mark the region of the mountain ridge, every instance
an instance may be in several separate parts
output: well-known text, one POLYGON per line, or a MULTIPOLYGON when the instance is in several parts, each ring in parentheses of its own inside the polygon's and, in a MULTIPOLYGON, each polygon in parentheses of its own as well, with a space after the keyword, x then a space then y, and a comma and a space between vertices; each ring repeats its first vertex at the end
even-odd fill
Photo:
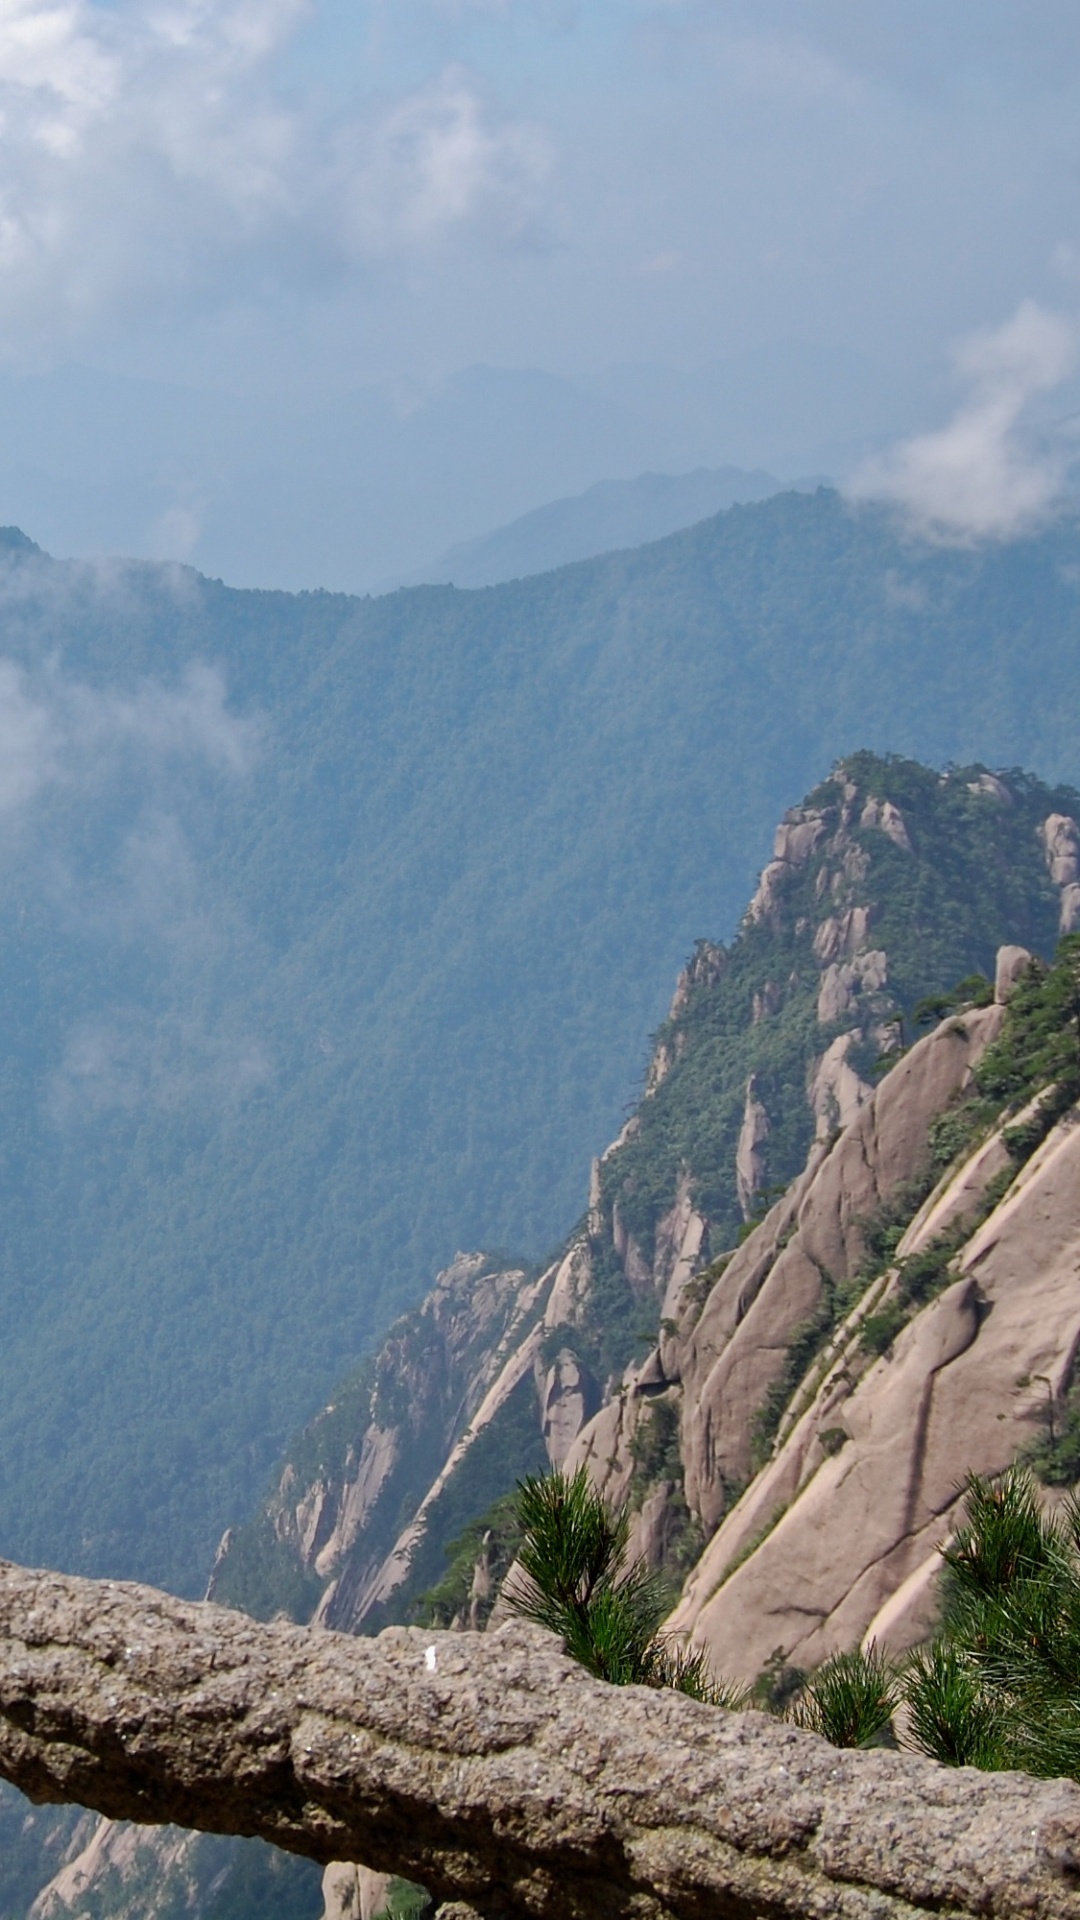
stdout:
MULTIPOLYGON (((590 1172, 588 1213, 545 1269, 463 1253, 292 1446, 268 1504, 222 1542, 209 1589, 219 1601, 366 1634, 403 1617, 442 1627, 494 1624, 516 1540, 511 1488, 515 1474, 583 1463, 610 1500, 632 1507, 634 1545, 682 1591, 670 1627, 694 1635, 721 1672, 764 1686, 797 1684, 798 1671, 868 1630, 896 1648, 925 1633, 931 1620, 935 1548, 954 1508, 963 1465, 990 1472, 1045 1433, 1044 1372, 1060 1404, 1058 1437, 1041 1470, 1061 1476, 1079 1431, 1067 1371, 1080 1334, 1074 1291, 1046 1265, 1047 1168, 1076 1153, 1080 1061, 1061 1079, 1060 1016, 1042 1006, 1056 975, 1001 933, 1020 930, 1048 955, 1080 917, 1080 794, 975 766, 945 773, 858 753, 786 813, 733 947, 698 940, 657 1034, 640 1106, 590 1172), (918 1437, 967 1356, 992 1387, 985 1415, 952 1414, 953 1452, 918 1437), (778 1157, 773 1122, 794 1089, 805 1117, 778 1157), (659 1162, 644 1216, 628 1206, 651 1156, 659 1162), (671 1156, 668 1106, 695 1120, 671 1156), (1003 1262, 992 1253, 1010 1206, 1018 1217, 1003 1262), (1030 1252, 1020 1289, 1008 1281, 1017 1245, 1030 1252), (1058 1080, 1051 1108, 1029 1088, 1058 1080), (957 968, 970 976, 951 994, 941 988, 957 968)), ((55 1920, 92 1896, 117 1920, 136 1917, 148 1886, 214 1920, 213 1872, 250 1887, 255 1905, 314 1899, 314 1881, 274 1879, 274 1855, 221 1855, 202 1837, 106 1826, 57 1836, 70 1856, 34 1904, 39 1920, 55 1920)), ((386 1885, 328 1869, 325 1913, 356 1916, 358 1899, 383 1900, 386 1885)), ((1051 1195, 1048 1205, 1080 1258, 1080 1214, 1051 1195)))
POLYGON ((456 545, 433 560, 377 590, 443 581, 464 588, 478 588, 549 571, 576 561, 648 543, 738 504, 763 499, 797 484, 782 482, 761 470, 701 467, 685 474, 644 473, 632 480, 602 480, 581 494, 552 501, 487 534, 456 545))

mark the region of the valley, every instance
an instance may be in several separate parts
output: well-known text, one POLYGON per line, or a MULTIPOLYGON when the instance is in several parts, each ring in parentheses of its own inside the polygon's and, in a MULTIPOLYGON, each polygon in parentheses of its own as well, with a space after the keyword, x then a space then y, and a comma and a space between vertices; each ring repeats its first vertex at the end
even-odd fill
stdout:
MULTIPOLYGON (((12 1558, 115 1574, 143 1574, 269 1618, 281 1612, 353 1633, 428 1618, 484 1626, 512 1557, 514 1480, 547 1464, 589 1461, 603 1489, 635 1506, 635 1541, 672 1580, 674 1615, 727 1667, 734 1636, 739 1679, 809 1665, 898 1606, 925 1625, 950 1466, 911 1478, 896 1519, 873 1477, 878 1395, 905 1381, 890 1422, 929 1420, 926 1353, 982 1324, 963 1276, 964 1208, 949 1201, 947 1255, 918 1212, 945 1174, 951 1102, 963 1101, 1006 999, 993 993, 1002 948, 1050 959, 1080 896, 1068 665, 1075 627, 1071 519, 1017 544, 978 551, 912 546, 874 509, 852 510, 827 490, 736 508, 625 555, 474 593, 419 588, 373 601, 236 594, 195 576, 141 566, 115 577, 57 564, 8 535, 5 630, 13 687, 53 756, 34 763, 9 802, 8 1031, 21 1039, 0 1082, 9 1195, 0 1514, 12 1558), (863 1567, 830 1549, 817 1638, 762 1596, 788 1592, 792 1554, 812 1566, 818 1500, 834 1481, 867 1484, 880 1535, 863 1567), (116 741, 115 776, 83 772, 84 740, 116 741)), ((276 1855, 34 1816, 6 1800, 13 1920, 36 1885, 35 1920, 94 1901, 134 1920, 149 1888, 214 1920, 323 1910, 314 1869, 282 1875, 276 1855)), ((1035 1444, 1046 1385, 1016 1391, 956 1474, 1035 1444)), ((974 1169, 954 1168, 979 1259, 980 1213, 1011 1163, 990 1127, 974 1169)), ((1029 1338, 1014 1377, 1050 1381, 1063 1410, 1069 1393, 1067 1288, 1048 1350, 1029 1338)))
MULTIPOLYGON (((262 1513, 224 1537, 209 1587, 213 1598, 250 1613, 367 1635, 395 1622, 475 1631, 503 1618, 499 1587, 515 1554, 513 1484, 523 1474, 584 1464, 609 1501, 633 1511, 632 1547, 671 1581, 671 1632, 690 1635, 725 1679, 771 1689, 869 1636, 899 1654, 933 1630, 939 1545, 955 1521, 967 1472, 996 1474, 1019 1457, 1054 1488, 1077 1474, 1073 1368, 1080 1332, 1075 1154, 1080 1063, 1073 1021, 1080 909, 1080 795, 974 765, 940 774, 912 762, 860 753, 845 760, 777 826, 773 852, 730 948, 700 940, 679 977, 669 1015, 656 1035, 642 1102, 592 1169, 583 1222, 546 1267, 463 1254, 298 1438, 262 1513)), ((34 1913, 55 1920, 91 1895, 122 1916, 175 1899, 216 1914, 205 1878, 218 1841, 104 1825, 63 1840, 70 1862, 42 1891, 34 1913)), ((304 1912, 317 1887, 310 1874, 279 1889, 304 1912)), ((251 1862, 259 1900, 276 1896, 266 1853, 251 1862)), ((325 1899, 338 1900, 344 1870, 331 1869, 325 1899)))

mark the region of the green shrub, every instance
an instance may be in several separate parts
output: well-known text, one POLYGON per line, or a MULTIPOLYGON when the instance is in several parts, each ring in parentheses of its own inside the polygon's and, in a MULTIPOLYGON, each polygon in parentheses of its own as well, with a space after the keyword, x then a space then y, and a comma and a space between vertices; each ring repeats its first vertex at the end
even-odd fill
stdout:
POLYGON ((866 1351, 880 1357, 889 1351, 897 1335, 907 1323, 909 1316, 908 1309, 902 1300, 893 1298, 877 1312, 868 1316, 862 1323, 859 1332, 860 1343, 866 1351))
POLYGON ((788 1717, 796 1724, 823 1737, 837 1747, 852 1748, 879 1744, 889 1734, 892 1716, 902 1698, 897 1668, 871 1644, 869 1649, 838 1653, 825 1661, 808 1680, 788 1711, 788 1717))
POLYGON ((915 1653, 908 1670, 904 1692, 909 1742, 942 1764, 995 1770, 1006 1764, 996 1708, 973 1665, 959 1648, 942 1639, 915 1653))
POLYGON ((1026 1452, 1024 1462, 1044 1485, 1056 1487, 1075 1487, 1080 1481, 1080 1385, 1073 1383, 1058 1400, 1049 1384, 1044 1413, 1044 1433, 1026 1452))
POLYGON ((786 1409, 805 1374, 825 1345, 837 1324, 838 1310, 836 1290, 825 1275, 822 1295, 812 1314, 793 1331, 780 1374, 769 1389, 764 1402, 755 1417, 751 1438, 751 1461, 755 1471, 767 1461, 786 1409))
POLYGON ((410 1609, 414 1618, 423 1624, 446 1629, 470 1611, 474 1573, 481 1556, 486 1557, 491 1587, 491 1595, 477 1606, 478 1625, 483 1626, 489 1616, 500 1585, 514 1561, 521 1537, 516 1494, 510 1493, 497 1498, 480 1519, 470 1523, 443 1548, 448 1567, 441 1580, 418 1596, 410 1609))
POLYGON ((435 1903, 425 1888, 395 1875, 390 1880, 382 1913, 374 1920, 426 1920, 435 1911, 435 1903))
POLYGON ((997 1042, 986 1051, 976 1071, 976 1081, 984 1096, 1001 1104, 1021 1105, 1043 1087, 1058 1083, 1074 1096, 1080 1080, 1080 934, 1069 935, 1059 943, 1052 967, 1033 961, 1017 984, 1009 1001, 1005 1023, 997 1042))

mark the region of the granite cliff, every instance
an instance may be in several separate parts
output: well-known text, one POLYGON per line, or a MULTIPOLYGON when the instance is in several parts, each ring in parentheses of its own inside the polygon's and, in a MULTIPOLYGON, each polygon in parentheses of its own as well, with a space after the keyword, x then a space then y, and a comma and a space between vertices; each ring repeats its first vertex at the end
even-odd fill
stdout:
POLYGON ((640 1543, 684 1588, 676 1616, 732 1668, 729 1635, 744 1649, 735 1663, 750 1679, 777 1650, 806 1663, 867 1628, 932 1555, 950 1506, 944 1495, 964 1469, 1004 1465, 1045 1421, 1046 1398, 1065 1392, 1072 1335, 1066 1286, 1055 1314, 1034 1305, 1069 1234, 1066 1114, 1026 1166, 1013 1159, 989 1108, 961 1145, 954 1116, 972 1105, 973 1072, 1006 1021, 1005 1001, 1032 953, 1047 957, 1080 916, 1080 801, 1025 777, 971 769, 944 774, 856 755, 784 819, 734 945, 701 940, 680 977, 633 1116, 592 1170, 587 1213, 567 1243, 539 1273, 462 1255, 299 1440, 262 1515, 224 1543, 210 1591, 269 1613, 299 1597, 295 1612, 347 1631, 369 1631, 438 1599, 438 1617, 482 1624, 509 1557, 498 1503, 521 1471, 586 1459, 611 1495, 636 1505, 640 1543), (785 1592, 784 1554, 808 1569, 823 1507, 867 1556, 858 1566, 832 1542, 821 1551, 833 1588, 763 1610, 757 1580, 785 1592), (1025 1244, 1024 1323, 988 1372, 1014 1310, 994 1290, 1025 1244), (875 1446, 897 1492, 893 1520, 870 1465, 875 1446), (984 1418, 960 1381, 993 1381, 984 1418), (1056 1229, 1033 1234, 1053 1178, 1056 1229), (861 1486, 876 1526, 843 1517, 861 1486), (463 1550, 446 1586, 446 1548, 460 1536, 463 1550), (934 1275, 909 1299, 918 1257, 934 1275))

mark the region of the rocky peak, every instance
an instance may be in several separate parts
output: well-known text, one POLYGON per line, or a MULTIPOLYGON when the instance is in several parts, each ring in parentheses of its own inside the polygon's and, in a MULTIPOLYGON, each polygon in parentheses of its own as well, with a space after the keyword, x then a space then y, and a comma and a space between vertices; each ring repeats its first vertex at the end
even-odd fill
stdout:
POLYGON ((668 1019, 675 1019, 684 1011, 696 991, 713 987, 722 977, 728 961, 728 951, 723 945, 699 938, 690 959, 679 974, 669 1012, 668 1019))
POLYGON ((747 910, 746 920, 752 925, 775 925, 781 911, 783 895, 792 878, 805 866, 815 852, 827 830, 826 816, 818 810, 809 808, 790 811, 776 830, 772 859, 763 870, 756 890, 747 910))
POLYGON ((1053 812, 1043 822, 1040 831, 1051 879, 1060 892, 1060 907, 1059 924, 1062 935, 1072 932, 1080 922, 1080 829, 1072 816, 1053 812))
MULTIPOLYGON (((698 1552, 742 1551, 778 1475, 779 1503, 830 1455, 807 1434, 852 1428, 828 1396, 793 1409, 792 1355, 826 1317, 842 1352, 844 1319, 836 1304, 866 1258, 866 1223, 920 1173, 933 1116, 959 1098, 1033 952, 1051 952, 1070 872, 1072 811, 1032 781, 1013 789, 978 770, 946 775, 857 754, 782 822, 754 905, 731 948, 700 941, 680 976, 643 1101, 609 1148, 594 1161, 583 1224, 542 1274, 461 1255, 439 1279, 427 1303, 393 1330, 364 1379, 315 1422, 267 1512, 274 1552, 313 1579, 321 1619, 354 1630, 403 1613, 441 1574, 453 1534, 529 1466, 587 1459, 612 1494, 637 1501, 639 1545, 684 1571, 698 1552), (905 1052, 914 1002, 978 971, 996 971, 996 1005, 968 1008, 905 1052), (785 1196, 756 1224, 765 1193, 782 1187, 785 1196), (645 1360, 637 1338, 644 1328, 656 1336, 645 1360)), ((455 1618, 480 1620, 489 1604, 494 1535, 469 1546, 455 1618)), ((854 1408, 866 1369, 838 1359, 854 1408)), ((251 1549, 240 1536, 224 1555, 225 1582, 251 1549)), ((689 1591, 707 1634, 708 1575, 689 1591)), ((970 1321, 971 1294, 957 1296, 958 1329, 970 1321)), ((991 1151, 984 1179, 1002 1171, 991 1151)))

